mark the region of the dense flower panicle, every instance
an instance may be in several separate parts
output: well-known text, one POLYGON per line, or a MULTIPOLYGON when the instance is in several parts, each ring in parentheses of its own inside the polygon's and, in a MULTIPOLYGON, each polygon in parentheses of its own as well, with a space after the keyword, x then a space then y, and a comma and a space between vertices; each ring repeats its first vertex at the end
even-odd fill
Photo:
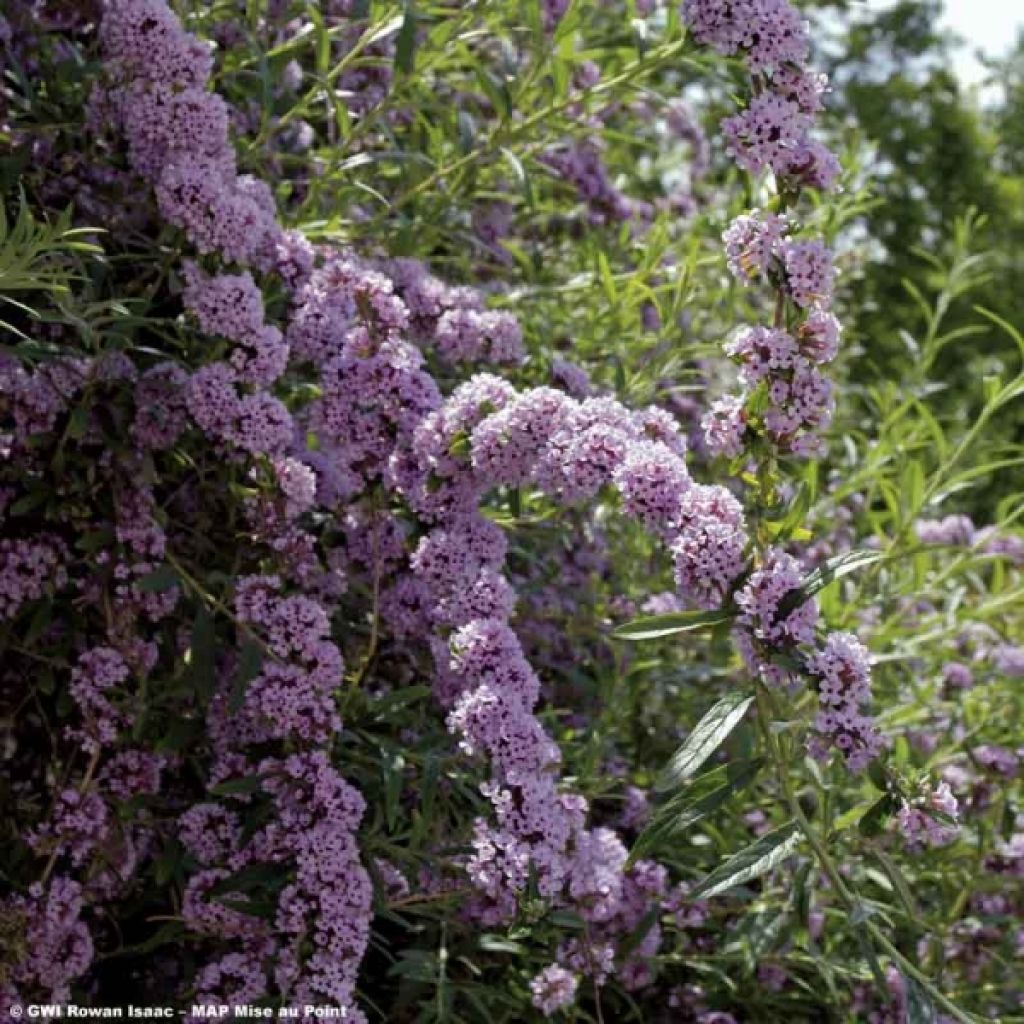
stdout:
POLYGON ((222 998, 227 1006, 242 1006, 254 1004, 267 994, 266 976, 263 966, 263 960, 272 953, 272 947, 264 939, 254 943, 244 943, 248 947, 244 951, 229 953, 202 968, 197 975, 195 982, 197 1005, 217 1005, 222 998))
POLYGON ((768 169, 782 173, 788 168, 788 157, 802 142, 810 126, 809 116, 792 100, 768 92, 755 95, 743 112, 726 118, 721 126, 730 154, 741 168, 752 174, 758 174, 768 169))
POLYGON ((785 607, 799 591, 803 577, 802 567, 791 555, 769 548, 759 567, 752 572, 743 586, 733 596, 739 612, 734 631, 737 645, 749 669, 771 686, 779 686, 793 683, 792 673, 773 662, 773 654, 791 652, 797 646, 810 644, 814 641, 818 615, 817 602, 808 600, 785 607))
POLYGON ((483 419, 471 432, 472 466, 487 479, 511 484, 524 483, 533 478, 545 446, 553 434, 559 432, 567 421, 574 406, 564 393, 554 389, 536 388, 507 403, 505 408, 483 419))
POLYGON ((69 691, 83 718, 83 727, 80 733, 80 739, 84 749, 93 752, 114 741, 119 730, 130 723, 129 714, 111 702, 109 693, 129 680, 131 672, 122 655, 112 648, 103 646, 91 649, 80 656, 72 673, 69 691))
POLYGON ((47 823, 29 833, 28 841, 37 854, 44 853, 67 857, 73 867, 81 868, 108 836, 110 829, 109 810, 101 797, 95 791, 81 792, 75 788, 66 788, 58 794, 54 808, 47 823))
POLYGON ((827 308, 832 298, 834 275, 831 253, 820 239, 807 241, 787 241, 782 244, 781 255, 786 277, 786 288, 795 303, 802 308, 814 307, 827 308))
POLYGON ((30 372, 5 354, 0 356, 0 394, 3 398, 5 413, 9 413, 13 422, 13 441, 22 445, 33 435, 47 433, 53 429, 60 415, 67 410, 71 401, 87 382, 93 363, 85 359, 59 358, 46 363, 30 372))
POLYGON ((814 721, 815 735, 810 742, 810 751, 815 758, 826 759, 834 747, 840 751, 852 771, 862 770, 882 749, 882 739, 871 719, 862 709, 870 702, 871 691, 870 658, 867 650, 856 637, 848 633, 833 633, 828 636, 823 647, 806 656, 805 666, 809 674, 817 680, 819 704, 820 709, 814 721))
POLYGON ((631 446, 613 474, 613 479, 621 494, 626 512, 649 529, 662 533, 671 532, 680 515, 685 495, 692 483, 684 461, 662 442, 641 442, 631 446))
POLYGON ((166 756, 139 749, 126 749, 109 758, 99 774, 98 779, 102 788, 116 800, 127 800, 141 796, 152 796, 160 791, 162 774, 169 764, 169 760, 166 756))
POLYGON ((781 551, 769 550, 765 555, 761 564, 750 576, 745 584, 736 594, 734 600, 740 611, 738 623, 750 632, 754 638, 776 648, 797 644, 805 644, 813 642, 818 612, 814 600, 805 601, 787 611, 783 607, 784 599, 799 591, 804 573, 795 558, 781 551))
POLYGON ((465 361, 479 362, 484 360, 497 363, 520 363, 525 356, 520 329, 517 321, 508 313, 493 311, 480 311, 469 309, 455 309, 447 311, 438 319, 435 335, 435 343, 440 354, 452 362, 465 361))
POLYGON ((220 252, 228 261, 269 265, 280 229, 276 226, 272 201, 266 188, 236 173, 234 152, 228 136, 228 112, 222 100, 205 89, 213 66, 209 49, 184 30, 169 8, 156 0, 115 0, 107 5, 100 32, 111 82, 93 96, 94 110, 108 114, 125 134, 135 169, 153 184, 162 216, 185 231, 200 253, 220 252))
POLYGON ((920 802, 911 803, 904 801, 897 815, 898 828, 904 836, 909 850, 946 845, 957 837, 957 830, 955 823, 959 809, 957 801, 946 782, 942 782, 920 802), (936 811, 953 820, 952 824, 934 816, 930 811, 936 811))
POLYGON ((684 0, 683 13, 697 40, 728 57, 742 50, 751 71, 769 71, 786 63, 801 64, 807 57, 809 45, 806 30, 798 11, 784 0, 684 0))
POLYGON ((27 992, 41 990, 51 1000, 59 1002, 70 999, 71 982, 83 975, 93 961, 94 947, 88 927, 81 917, 84 908, 82 886, 66 876, 56 875, 47 883, 34 883, 24 897, 12 897, 4 907, 5 917, 20 918, 25 922, 24 954, 14 966, 11 977, 15 985, 24 986, 27 992))
POLYGON ((26 603, 38 600, 47 594, 66 585, 68 577, 65 567, 68 555, 61 540, 43 535, 32 539, 0 538, 0 621, 12 619, 26 603))
MULTIPOLYGON (((198 974, 197 987, 213 1001, 225 1001, 225 993, 256 1000, 268 991, 267 963, 277 962, 274 982, 299 1002, 342 1004, 356 1020, 361 1016, 353 1004, 355 972, 368 939, 370 887, 352 835, 363 807, 326 761, 264 762, 260 770, 272 778, 280 771, 295 784, 266 782, 268 793, 286 795, 273 822, 246 842, 231 811, 214 804, 185 815, 183 836, 205 868, 188 880, 182 917, 196 930, 230 940, 246 936, 247 948, 208 963, 198 974), (293 881, 278 897, 276 945, 246 916, 210 897, 235 870, 260 861, 281 862, 293 859, 296 865, 293 881), (286 839, 290 827, 302 834, 298 846, 286 839)), ((265 183, 237 174, 224 102, 204 90, 212 67, 208 55, 162 3, 113 0, 103 20, 102 36, 108 60, 109 85, 95 96, 94 110, 106 113, 125 134, 135 169, 153 185, 160 214, 184 232, 197 251, 263 270, 276 269, 291 288, 309 284, 314 254, 306 239, 277 227, 273 196, 265 183)), ((278 531, 271 544, 307 563, 311 553, 294 521, 311 507, 318 493, 313 468, 291 455, 299 430, 285 404, 264 390, 282 375, 289 359, 289 341, 264 321, 262 293, 248 272, 208 276, 189 263, 185 268, 184 305, 204 331, 234 343, 227 361, 202 367, 187 379, 167 372, 151 389, 182 392, 183 407, 161 401, 157 415, 142 415, 136 429, 156 447, 171 444, 180 432, 184 408, 211 438, 256 456, 269 454, 284 501, 277 515, 258 514, 262 530, 278 531)), ((325 608, 305 596, 281 596, 278 579, 242 579, 238 596, 240 620, 266 635, 267 657, 247 686, 232 728, 228 692, 216 693, 211 704, 210 732, 221 754, 212 782, 246 771, 244 747, 273 738, 301 744, 325 744, 342 727, 332 697, 344 673, 340 650, 331 641, 325 608)), ((344 317, 333 303, 327 314, 343 328, 328 352, 300 353, 343 357, 349 324, 358 311, 367 314, 375 331, 404 329, 407 317, 388 280, 358 267, 346 278, 336 265, 327 270, 334 296, 344 289, 344 317)), ((115 724, 112 707, 102 703, 107 682, 98 669, 77 682, 79 701, 108 735, 115 724)), ((372 367, 378 389, 408 355, 398 352, 399 359, 372 367)), ((395 397, 410 400, 405 420, 415 423, 425 407, 408 389, 395 397)), ((362 422, 352 425, 363 447, 373 442, 362 422)), ((508 344, 497 325, 498 344, 508 344)), ((425 409, 434 401, 428 387, 425 409)))
POLYGON ((574 1002, 578 985, 578 977, 557 964, 550 964, 531 980, 530 985, 533 1005, 546 1016, 550 1016, 559 1010, 569 1006, 574 1002))
MULTIPOLYGON (((838 342, 839 324, 825 312, 831 301, 834 277, 831 255, 820 239, 792 239, 790 215, 754 210, 735 219, 723 235, 729 269, 744 284, 762 280, 780 292, 775 329, 755 328, 761 335, 746 332, 726 347, 744 363, 744 395, 714 402, 701 423, 709 452, 734 458, 743 453, 745 444, 762 434, 783 453, 807 457, 818 454, 823 446, 816 434, 831 422, 832 401, 830 384, 814 367, 835 357, 838 342), (763 417, 748 415, 747 406, 765 385, 771 403, 763 417), (783 331, 784 297, 805 313, 804 320, 783 331), (795 360, 794 342, 804 361, 795 360)), ((787 0, 685 0, 682 12, 695 38, 725 54, 741 53, 756 84, 747 109, 723 120, 722 129, 730 153, 741 168, 755 175, 771 169, 784 207, 804 188, 833 189, 841 171, 833 153, 809 135, 814 116, 820 111, 828 80, 805 66, 809 41, 799 13, 787 0)))
POLYGON ((196 318, 202 330, 207 334, 220 335, 231 340, 242 341, 256 334, 263 328, 263 295, 249 272, 211 276, 204 275, 194 263, 189 262, 184 265, 183 274, 186 284, 182 297, 184 305, 196 318))
POLYGON ((250 624, 265 633, 270 651, 280 660, 266 663, 247 687, 241 710, 269 735, 279 738, 295 736, 308 741, 323 742, 342 727, 332 694, 341 685, 344 668, 340 651, 329 639, 329 620, 323 607, 311 599, 300 596, 280 597, 276 592, 278 581, 260 577, 244 577, 239 581, 236 608, 240 621, 250 624))
POLYGON ((204 84, 212 70, 213 60, 209 46, 182 31, 179 21, 163 0, 117 0, 109 5, 109 9, 100 26, 100 39, 109 57, 125 62, 133 75, 145 76, 156 81, 179 81, 187 85, 204 84))
POLYGON ((738 281, 749 283, 760 277, 765 277, 774 271, 778 262, 783 241, 789 233, 790 223, 786 216, 769 213, 755 209, 734 219, 722 236, 729 268, 738 281))
POLYGON ((719 606, 746 565, 745 550, 748 541, 742 507, 737 499, 722 487, 695 484, 688 492, 681 512, 679 532, 669 545, 674 564, 676 581, 681 591, 701 608, 710 609, 719 606))
POLYGON ((745 437, 747 432, 747 419, 744 398, 738 395, 727 395, 715 400, 701 418, 701 430, 708 449, 713 455, 721 455, 731 458, 737 457, 743 453, 745 437))

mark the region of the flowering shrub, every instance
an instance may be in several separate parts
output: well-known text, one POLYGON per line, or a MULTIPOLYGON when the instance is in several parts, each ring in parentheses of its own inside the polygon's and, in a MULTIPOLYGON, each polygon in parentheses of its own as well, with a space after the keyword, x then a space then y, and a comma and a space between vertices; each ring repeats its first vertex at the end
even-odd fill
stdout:
MULTIPOLYGON (((170 4, 165 0, 106 0, 62 11, 18 1, 0 24, 7 69, 0 111, 13 156, 0 283, 10 341, 0 359, 0 636, 6 735, 0 1009, 36 1002, 200 1006, 332 1008, 349 1020, 899 1020, 976 1020, 1019 1010, 1021 871, 1019 636, 1024 540, 1012 502, 982 528, 955 512, 956 496, 1021 461, 985 424, 1024 391, 1021 377, 992 380, 985 415, 969 429, 937 418, 924 375, 884 391, 857 389, 840 328, 843 277, 836 265, 863 197, 841 190, 842 167, 817 133, 828 85, 812 66, 810 29, 788 0, 601 4, 170 4)), ((927 309, 926 344, 940 347, 948 289, 927 309)))

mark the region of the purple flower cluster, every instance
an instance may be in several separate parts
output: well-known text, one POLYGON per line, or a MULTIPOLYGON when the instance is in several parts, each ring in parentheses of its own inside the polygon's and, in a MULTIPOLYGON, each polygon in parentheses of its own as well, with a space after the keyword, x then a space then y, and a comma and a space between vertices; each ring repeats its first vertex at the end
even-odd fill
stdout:
POLYGON ((780 293, 773 327, 743 329, 725 348, 741 364, 744 393, 715 401, 702 421, 707 445, 713 453, 736 457, 743 453, 749 441, 762 434, 781 452, 807 456, 820 450, 817 434, 831 423, 833 401, 831 384, 818 368, 835 357, 840 325, 827 311, 831 301, 834 276, 831 254, 821 239, 790 237, 794 222, 784 210, 804 186, 827 191, 834 186, 839 170, 835 157, 809 135, 825 86, 824 78, 805 67, 810 45, 801 15, 787 0, 684 0, 683 13, 696 39, 726 55, 741 54, 755 82, 755 92, 746 110, 725 120, 722 127, 732 156, 740 167, 755 175, 770 167, 783 200, 781 213, 754 210, 735 219, 723 235, 729 269, 744 284, 763 281, 780 293), (793 307, 793 318, 786 319, 784 300, 793 307))
POLYGON ((247 624, 265 636, 269 655, 256 677, 249 682, 239 711, 255 733, 281 739, 295 737, 308 742, 323 743, 342 727, 336 710, 333 694, 342 684, 344 668, 341 652, 329 639, 330 626, 327 613, 322 604, 300 595, 280 597, 281 581, 275 577, 243 577, 237 582, 236 609, 239 622, 247 624))
MULTIPOLYGON (((183 817, 184 834, 202 868, 189 880, 182 915, 193 928, 236 946, 199 970, 195 984, 201 999, 223 1002, 229 996, 254 1000, 275 990, 293 1001, 345 1005, 351 1019, 362 1017, 354 1003, 355 975, 368 939, 370 887, 353 835, 363 811, 362 800, 331 767, 325 752, 341 724, 333 700, 344 670, 340 649, 331 641, 328 611, 318 599, 301 594, 283 595, 285 579, 272 576, 241 579, 236 598, 239 625, 261 638, 263 662, 239 696, 226 676, 210 707, 209 733, 218 751, 211 786, 255 772, 274 811, 257 835, 244 837, 230 806, 201 804, 183 817), (293 881, 278 897, 273 934, 221 900, 237 872, 258 863, 293 864, 293 881), (252 761, 252 753, 274 739, 304 752, 252 761)), ((94 119, 111 122, 126 138, 133 168, 153 186, 161 216, 182 230, 199 253, 266 271, 277 270, 289 288, 302 284, 312 268, 312 251, 305 240, 278 228, 272 195, 264 184, 238 174, 223 101, 205 90, 212 66, 209 50, 186 32, 161 0, 112 0, 100 26, 108 83, 93 96, 94 119)), ((185 264, 183 303, 203 332, 233 344, 228 360, 205 365, 187 380, 165 365, 146 380, 157 402, 137 419, 136 434, 164 445, 181 431, 185 409, 208 436, 254 456, 269 455, 282 498, 280 506, 255 503, 247 510, 259 537, 287 564, 287 579, 299 579, 319 594, 332 589, 315 567, 311 539, 295 522, 315 501, 316 482, 311 467, 292 454, 301 430, 284 404, 267 390, 282 376, 290 357, 289 340, 264 319, 262 291, 248 271, 209 275, 193 264, 185 264)), ((128 669, 99 649, 81 664, 74 688, 92 741, 125 724, 123 713, 107 699, 111 687, 122 683, 128 669)), ((367 373, 380 387, 387 372, 367 373)), ((510 344, 499 328, 487 324, 504 345, 510 344)), ((351 338, 353 348, 376 340, 351 338)))
POLYGON ((530 985, 533 1005, 549 1018, 559 1010, 569 1006, 574 1002, 578 985, 578 977, 557 964, 550 964, 531 980, 530 985))
POLYGON ((920 800, 914 802, 904 801, 897 815, 897 824, 910 850, 947 845, 956 838, 957 832, 955 824, 959 808, 957 799, 952 793, 947 782, 942 782, 920 800), (938 818, 931 812, 939 812, 952 822, 938 818))
POLYGON ((184 231, 200 253, 218 253, 227 261, 271 267, 279 235, 272 196, 265 185, 237 173, 235 153, 228 136, 228 114, 225 102, 205 89, 212 69, 212 55, 206 46, 183 30, 175 15, 162 0, 112 0, 107 6, 100 30, 109 82, 92 97, 96 121, 109 121, 127 139, 132 166, 154 186, 162 217, 184 231))
POLYGON ((882 751, 882 740, 872 719, 863 711, 871 696, 870 656, 867 650, 856 637, 848 633, 835 633, 828 636, 823 647, 805 657, 805 670, 816 681, 820 708, 814 722, 814 734, 810 743, 810 754, 819 759, 827 759, 833 747, 841 753, 852 771, 862 771, 870 761, 882 751))
MULTIPOLYGON (((501 573, 507 547, 500 530, 476 511, 485 493, 496 486, 532 483, 560 503, 582 502, 610 485, 619 492, 624 509, 661 538, 673 557, 683 595, 707 607, 720 602, 743 567, 747 539, 740 505, 725 489, 692 483, 683 458, 686 443, 676 423, 656 410, 633 412, 609 398, 572 399, 562 392, 540 387, 519 395, 498 379, 480 374, 461 386, 415 430, 408 453, 396 452, 396 481, 418 515, 437 524, 420 542, 409 563, 426 592, 436 629, 437 696, 450 710, 448 723, 468 753, 488 756, 493 778, 483 789, 496 810, 496 825, 478 821, 467 869, 481 897, 475 913, 488 924, 505 920, 513 913, 531 878, 545 898, 574 907, 594 928, 586 949, 566 945, 558 958, 571 977, 586 973, 600 982, 614 970, 626 984, 642 985, 650 978, 646 962, 660 943, 656 927, 645 930, 640 947, 624 959, 617 955, 618 944, 664 896, 664 871, 640 864, 626 871, 626 850, 612 831, 585 828, 586 803, 581 797, 559 791, 555 770, 561 755, 533 714, 541 688, 515 633, 505 624, 511 612, 511 592, 501 573)), ((553 1007, 570 991, 566 973, 538 978, 535 988, 540 1008, 553 1007)))
POLYGON ((749 669, 771 685, 781 685, 790 681, 790 674, 771 661, 771 654, 814 643, 818 612, 814 600, 806 600, 787 610, 782 603, 799 591, 803 576, 801 565, 791 556, 783 552, 769 549, 760 565, 749 577, 734 599, 739 612, 736 621, 735 632, 740 650, 749 669))
POLYGON ((31 539, 0 538, 0 621, 12 620, 26 603, 40 599, 45 594, 66 585, 67 577, 64 564, 68 555, 59 539, 38 535, 31 539))
POLYGON ((12 898, 3 905, 4 915, 12 920, 22 919, 24 926, 25 954, 14 967, 8 979, 0 980, 0 1006, 20 1003, 19 988, 42 990, 57 1001, 70 999, 71 983, 84 972, 92 962, 94 950, 89 930, 82 918, 84 907, 81 884, 58 875, 48 883, 35 883, 25 896, 12 898))
POLYGON ((738 165, 754 175, 770 168, 783 188, 791 191, 804 185, 825 190, 833 188, 840 170, 835 156, 810 136, 813 117, 821 108, 821 95, 827 86, 823 77, 805 67, 810 47, 806 27, 799 12, 786 0, 683 0, 683 14, 696 39, 726 55, 741 54, 747 66, 760 85, 745 111, 726 119, 722 126, 730 151, 738 165))
POLYGON ((723 236, 730 268, 740 281, 749 282, 763 278, 806 313, 793 332, 779 327, 750 327, 741 329, 727 343, 724 350, 739 363, 744 392, 739 396, 728 396, 713 404, 704 420, 705 439, 711 451, 733 457, 742 453, 748 432, 762 429, 778 450, 807 455, 818 450, 817 432, 830 425, 834 404, 831 383, 818 368, 837 355, 840 326, 827 308, 832 292, 832 267, 828 252, 819 240, 797 241, 788 236, 788 219, 755 211, 737 218, 723 236))

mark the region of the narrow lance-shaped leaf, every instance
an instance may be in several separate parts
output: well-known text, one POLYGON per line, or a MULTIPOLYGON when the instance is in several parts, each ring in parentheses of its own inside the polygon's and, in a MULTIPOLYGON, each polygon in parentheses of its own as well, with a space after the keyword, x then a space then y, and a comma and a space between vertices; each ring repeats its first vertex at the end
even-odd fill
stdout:
POLYGON ((734 617, 730 611, 695 611, 693 612, 675 612, 640 618, 619 626, 613 632, 613 637, 636 641, 662 638, 680 633, 709 630, 720 624, 728 622, 734 617))
POLYGON ((756 842, 727 860, 701 881, 691 893, 692 899, 709 898, 760 876, 772 870, 794 851, 802 839, 798 822, 793 821, 763 836, 756 842))
POLYGON ((395 65, 398 71, 407 74, 414 69, 417 23, 415 7, 411 0, 407 0, 404 10, 404 17, 396 40, 395 55, 395 65))
POLYGON ((674 755, 655 785, 656 792, 664 792, 678 785, 693 774, 719 746, 743 717, 755 698, 745 694, 730 694, 719 701, 705 714, 681 747, 674 755))
POLYGON ((801 588, 808 597, 817 593, 833 582, 865 567, 886 558, 884 551, 859 550, 844 553, 829 560, 814 570, 803 580, 801 588))
POLYGON ((695 779, 686 789, 656 811, 651 821, 638 838, 630 854, 630 862, 634 862, 648 852, 670 842, 675 836, 694 825, 726 802, 731 796, 751 783, 764 763, 762 759, 756 758, 723 765, 695 779))
POLYGON ((137 586, 140 591, 151 593, 166 591, 179 584, 179 578, 175 570, 169 565, 164 564, 159 567, 137 581, 137 586))
POLYGON ((798 587, 784 595, 779 603, 776 619, 782 619, 833 582, 860 569, 884 559, 886 555, 881 551, 859 550, 844 553, 829 560, 809 573, 798 587))
POLYGON ((914 979, 908 976, 904 975, 907 1003, 907 1024, 935 1024, 938 1018, 937 1011, 928 994, 922 986, 914 979))

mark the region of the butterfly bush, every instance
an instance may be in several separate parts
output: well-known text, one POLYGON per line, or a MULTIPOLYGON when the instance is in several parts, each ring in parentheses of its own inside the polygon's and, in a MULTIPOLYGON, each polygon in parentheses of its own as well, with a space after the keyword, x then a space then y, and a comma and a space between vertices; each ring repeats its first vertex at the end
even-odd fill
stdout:
MULTIPOLYGON (((572 357, 537 361, 527 321, 496 285, 476 288, 450 281, 385 237, 370 245, 282 227, 285 210, 317 189, 320 124, 284 119, 270 126, 219 90, 246 31, 240 20, 217 21, 216 49, 188 31, 166 0, 106 0, 62 29, 100 54, 84 118, 101 165, 67 185, 112 233, 129 221, 101 196, 106 187, 133 188, 132 241, 159 252, 160 318, 196 344, 174 347, 155 329, 143 344, 24 365, 0 355, 2 448, 19 486, 1 485, 0 624, 25 631, 65 687, 60 764, 35 781, 48 795, 21 836, 34 879, 2 900, 0 1006, 73 999, 103 967, 119 906, 169 882, 176 893, 166 944, 156 940, 152 978, 189 1005, 334 1006, 355 1022, 381 1014, 363 991, 405 906, 440 904, 456 927, 490 938, 506 932, 526 954, 513 982, 521 1011, 556 1017, 615 988, 699 1024, 737 1022, 699 984, 661 984, 674 958, 710 956, 743 919, 736 902, 697 894, 674 853, 638 855, 660 812, 644 779, 609 755, 598 767, 625 794, 613 813, 582 781, 566 734, 594 727, 571 688, 580 653, 570 629, 600 591, 612 613, 712 623, 736 651, 728 671, 753 681, 759 707, 811 703, 808 737, 792 747, 856 773, 880 771, 894 828, 914 855, 956 843, 959 823, 1021 769, 1019 750, 964 740, 969 760, 948 764, 940 781, 896 778, 878 765, 888 746, 872 713, 872 654, 854 631, 829 632, 806 573, 844 533, 790 545, 766 531, 762 506, 793 498, 775 468, 822 455, 836 400, 825 368, 840 355, 833 256, 801 194, 836 188, 839 162, 811 133, 826 92, 802 17, 786 0, 685 0, 680 11, 695 42, 743 65, 752 85, 746 107, 721 122, 719 146, 744 173, 771 176, 776 194, 732 221, 721 238, 734 281, 768 296, 769 321, 738 326, 723 343, 739 386, 683 423, 663 404, 614 398, 572 357), (380 743, 371 723, 422 685, 448 745, 420 757, 422 723, 380 743), (415 790, 440 772, 446 805, 428 861, 405 850, 406 831, 421 828, 415 790), (628 536, 663 573, 662 590, 632 601, 609 551, 628 536), (89 468, 33 521, 40 482, 59 477, 68 445, 79 447, 89 468), (494 510, 512 496, 550 511, 533 524, 536 558, 494 510), (383 807, 369 797, 377 768, 385 774, 383 807), (269 184, 299 166, 287 198, 269 184), (244 172, 267 155, 266 179, 244 172)), ((536 147, 536 166, 574 189, 588 227, 653 239, 657 212, 694 215, 717 157, 689 100, 673 95, 658 116, 691 161, 685 179, 657 198, 628 195, 603 158, 622 108, 601 98, 602 69, 581 62, 565 99, 580 132, 536 147)), ((386 139, 416 118, 392 102, 404 48, 424 36, 416 20, 368 38, 359 4, 323 4, 326 57, 341 57, 336 85, 358 133, 379 113, 386 139)), ((1024 676, 1024 653, 1006 637, 964 632, 941 668, 946 693, 969 694, 991 675, 1024 676)), ((976 548, 1000 564, 1021 565, 1020 539, 954 516, 915 524, 920 545, 976 548)), ((467 223, 499 268, 514 266, 516 209, 504 200, 474 210, 467 223)), ((934 941, 980 972, 996 939, 960 924, 934 941)), ((254 20, 270 51, 311 30, 278 3, 254 20)), ((980 865, 994 880, 1021 875, 1019 821, 980 865)), ((828 873, 805 927, 817 943, 845 885, 828 873)), ((269 88, 279 97, 300 95, 311 74, 291 57, 269 88)), ((556 47, 571 4, 540 3, 539 29, 556 47)), ((586 650, 613 673, 633 668, 602 634, 586 650)), ((757 984, 775 994, 805 983, 766 961, 757 984)), ((771 835, 766 813, 754 808, 742 820, 751 840, 771 835)), ((990 894, 978 913, 1012 916, 1021 901, 990 894)), ((887 993, 900 1020, 908 981, 890 969, 887 993)), ((876 993, 858 990, 854 1004, 883 1020, 876 993)), ((642 327, 655 335, 665 326, 651 301, 642 327)), ((16 26, 45 23, 19 3, 16 26)), ((632 4, 641 20, 658 5, 632 4)))

